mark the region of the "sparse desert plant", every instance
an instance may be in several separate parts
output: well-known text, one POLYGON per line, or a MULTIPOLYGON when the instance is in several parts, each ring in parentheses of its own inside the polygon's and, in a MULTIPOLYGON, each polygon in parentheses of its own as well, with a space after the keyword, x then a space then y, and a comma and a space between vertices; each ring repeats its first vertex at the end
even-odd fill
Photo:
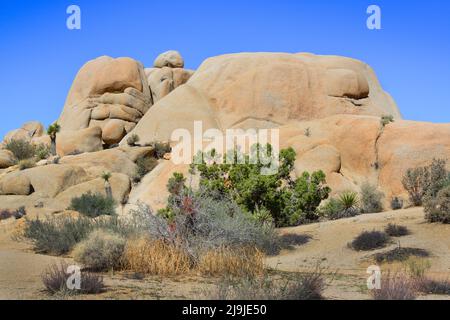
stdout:
POLYGON ((95 194, 88 192, 79 197, 76 197, 71 200, 71 204, 68 210, 73 210, 78 212, 88 217, 94 218, 103 215, 107 215, 111 216, 116 214, 115 209, 116 205, 115 200, 111 198, 100 194, 95 194))
POLYGON ((42 160, 46 159, 50 156, 51 152, 50 147, 45 144, 39 144, 38 146, 37 144, 35 151, 35 155, 38 160, 42 160))
POLYGON ((407 191, 409 195, 410 200, 413 205, 417 206, 421 206, 426 195, 430 199, 435 198, 440 190, 447 184, 449 175, 445 168, 446 164, 446 161, 441 159, 433 159, 432 163, 428 166, 408 169, 405 174, 402 180, 402 184, 407 191))
POLYGON ((35 251, 39 253, 45 253, 57 255, 68 253, 77 243, 81 241, 90 233, 93 228, 92 223, 86 219, 78 219, 67 217, 54 218, 43 220, 39 219, 31 220, 26 220, 23 235, 24 238, 31 241, 35 251))
POLYGON ((311 135, 311 130, 309 127, 305 129, 304 134, 306 137, 310 137, 311 135))
POLYGON ((132 239, 127 241, 123 258, 124 263, 123 265, 125 269, 144 274, 155 275, 170 275, 185 274, 191 270, 193 264, 190 258, 182 249, 177 247, 162 240, 152 240, 146 236, 138 239, 132 239))
POLYGON ((413 278, 417 280, 424 279, 426 273, 431 267, 431 263, 427 260, 422 258, 414 257, 410 257, 409 259, 404 262, 405 267, 407 274, 408 274, 413 278))
POLYGON ((56 136, 58 132, 59 132, 61 128, 59 124, 56 122, 52 124, 47 128, 47 133, 49 136, 51 140, 51 149, 50 147, 51 153, 52 155, 56 155, 56 136))
POLYGON ((11 139, 10 141, 6 143, 5 148, 6 149, 12 152, 15 157, 18 161, 29 159, 34 157, 36 149, 36 147, 28 141, 20 139, 11 139))
POLYGON ((140 137, 136 134, 134 134, 130 135, 127 139, 127 144, 130 146, 136 146, 136 144, 140 141, 140 137))
POLYGON ((137 165, 135 174, 133 178, 134 182, 140 182, 142 178, 154 169, 158 164, 158 160, 152 157, 148 157, 142 156, 143 157, 139 157, 136 161, 136 165, 137 165))
POLYGON ((25 207, 24 208, 23 206, 18 209, 14 211, 6 210, 0 210, 0 221, 3 220, 5 220, 14 217, 17 221, 17 219, 21 219, 22 217, 26 216, 26 212, 25 207))
POLYGON ((33 159, 32 158, 28 159, 20 160, 18 163, 19 170, 23 171, 24 170, 32 168, 36 166, 36 161, 33 159))
POLYGON ((374 257, 377 263, 381 263, 385 262, 389 263, 396 262, 401 262, 406 261, 412 257, 428 257, 429 255, 428 251, 418 248, 408 248, 398 247, 387 252, 379 253, 375 254, 374 257))
POLYGON ((101 176, 101 177, 104 181, 104 184, 105 192, 108 198, 112 199, 113 197, 111 185, 109 181, 112 176, 113 175, 109 172, 103 172, 101 176))
POLYGON ((380 120, 380 122, 382 126, 383 127, 384 127, 390 123, 394 122, 395 121, 393 116, 391 115, 383 115, 380 120))
POLYGON ((447 186, 438 192, 436 198, 427 197, 425 201, 425 211, 426 213, 425 218, 428 222, 433 223, 438 223, 450 224, 450 186, 447 186))
POLYGON ((295 274, 287 279, 280 276, 271 275, 266 272, 261 275, 241 277, 235 277, 225 276, 221 278, 213 289, 206 293, 207 298, 215 300, 245 300, 249 301, 254 300, 322 300, 324 291, 327 285, 326 279, 322 269, 317 269, 311 272, 295 274))
POLYGON ((361 211, 364 213, 375 213, 382 212, 383 210, 382 200, 384 196, 382 192, 377 190, 377 187, 366 182, 361 187, 361 193, 360 197, 361 201, 361 211))
POLYGON ((95 230, 83 241, 76 245, 73 252, 74 260, 91 269, 97 271, 106 271, 120 268, 121 264, 121 259, 125 249, 126 240, 122 237, 109 231, 101 230, 95 230))
POLYGON ((344 210, 354 208, 358 205, 359 202, 357 193, 349 191, 343 193, 339 196, 339 200, 344 210))
POLYGON ((53 295, 56 294, 68 295, 79 294, 97 294, 103 292, 105 288, 102 277, 86 271, 81 272, 80 288, 69 289, 67 283, 70 273, 68 273, 69 264, 62 262, 64 263, 50 265, 41 275, 41 279, 47 292, 53 295))
POLYGON ((439 280, 427 278, 422 279, 418 280, 418 290, 426 294, 446 295, 450 295, 450 281, 448 280, 439 280))
POLYGON ((391 209, 394 210, 399 210, 403 208, 403 200, 397 197, 393 197, 391 200, 391 209))
POLYGON ((416 299, 417 295, 417 289, 416 282, 407 275, 403 273, 399 273, 393 274, 389 273, 381 279, 381 288, 373 290, 371 292, 375 300, 412 300, 416 299))
POLYGON ((350 247, 358 251, 367 251, 376 249, 384 247, 388 243, 389 239, 388 235, 385 232, 375 231, 364 231, 359 235, 351 242, 350 247))
POLYGON ((150 144, 153 146, 154 150, 154 154, 157 160, 158 159, 162 159, 166 153, 170 153, 172 149, 169 143, 161 142, 154 142, 150 144))
POLYGON ((323 216, 331 220, 336 220, 346 218, 353 217, 359 214, 359 213, 356 207, 352 207, 348 209, 345 209, 344 206, 340 200, 335 198, 331 198, 327 203, 320 208, 320 211, 323 216))
POLYGON ((405 236, 410 234, 410 232, 406 226, 399 225, 390 223, 385 227, 385 233, 392 237, 400 237, 405 236))

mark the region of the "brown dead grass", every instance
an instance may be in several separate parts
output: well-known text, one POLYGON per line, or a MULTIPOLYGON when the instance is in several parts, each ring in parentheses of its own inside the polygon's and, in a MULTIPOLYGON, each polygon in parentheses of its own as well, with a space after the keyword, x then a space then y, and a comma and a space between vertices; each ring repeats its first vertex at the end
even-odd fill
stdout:
POLYGON ((177 275, 187 273, 191 269, 192 265, 191 259, 180 249, 161 241, 154 241, 144 238, 139 238, 141 239, 129 240, 127 243, 125 250, 123 259, 124 268, 135 272, 152 275, 177 275))
POLYGON ((224 247, 206 252, 199 257, 198 261, 195 261, 179 247, 159 240, 157 241, 146 238, 128 240, 123 257, 123 269, 148 275, 170 276, 193 273, 211 276, 227 274, 236 276, 241 275, 254 275, 261 274, 264 270, 264 254, 255 248, 228 248, 224 247))
POLYGON ((264 254, 255 248, 221 248, 217 250, 212 250, 207 252, 201 256, 197 268, 200 273, 204 275, 221 275, 225 274, 237 276, 248 275, 258 275, 263 273, 264 269, 264 254))

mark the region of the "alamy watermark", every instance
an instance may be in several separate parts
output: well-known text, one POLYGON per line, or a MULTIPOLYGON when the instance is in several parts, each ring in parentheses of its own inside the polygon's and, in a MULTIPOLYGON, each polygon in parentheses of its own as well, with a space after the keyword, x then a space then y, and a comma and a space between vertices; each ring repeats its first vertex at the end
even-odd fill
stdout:
POLYGON ((375 265, 370 265, 367 269, 366 273, 370 275, 367 280, 367 288, 370 290, 380 290, 381 288, 381 271, 380 267, 375 265))
POLYGON ((69 30, 80 30, 81 28, 81 10, 79 6, 77 5, 71 5, 66 9, 66 13, 69 15, 66 21, 66 25, 69 30))
POLYGON ((371 15, 367 18, 366 24, 368 29, 371 30, 381 30, 381 8, 377 5, 370 5, 367 9, 367 14, 371 15))

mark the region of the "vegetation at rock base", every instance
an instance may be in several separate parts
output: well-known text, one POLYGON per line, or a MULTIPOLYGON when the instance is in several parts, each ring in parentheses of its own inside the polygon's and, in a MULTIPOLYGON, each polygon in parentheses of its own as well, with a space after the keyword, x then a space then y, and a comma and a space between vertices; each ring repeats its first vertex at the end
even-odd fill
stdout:
POLYGON ((19 139, 15 140, 16 139, 11 139, 10 141, 6 143, 5 148, 6 149, 12 152, 15 158, 19 161, 29 159, 35 157, 36 147, 28 141, 19 139))
POLYGON ((361 209, 362 213, 375 213, 382 212, 383 210, 382 200, 384 196, 383 192, 378 191, 376 186, 370 184, 366 182, 361 187, 360 200, 361 198, 361 209))
POLYGON ((68 209, 76 211, 88 217, 94 218, 103 215, 107 215, 111 216, 116 214, 115 210, 116 206, 115 200, 111 198, 113 197, 104 196, 98 193, 94 194, 92 192, 88 192, 79 197, 76 197, 71 200, 71 203, 68 209))

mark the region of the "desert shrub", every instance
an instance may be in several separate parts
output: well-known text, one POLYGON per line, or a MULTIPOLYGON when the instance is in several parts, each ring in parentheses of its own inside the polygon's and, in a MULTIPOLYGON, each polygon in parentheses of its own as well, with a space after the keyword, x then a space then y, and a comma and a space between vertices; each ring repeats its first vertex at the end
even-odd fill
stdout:
POLYGON ((417 291, 416 282, 407 275, 402 273, 398 273, 393 275, 389 274, 383 277, 381 281, 381 288, 373 290, 371 292, 375 300, 414 300, 417 295, 417 291))
POLYGON ((203 253, 199 258, 199 261, 197 266, 197 270, 204 275, 222 275, 226 274, 236 276, 244 276, 261 274, 264 269, 264 263, 263 259, 264 255, 260 251, 253 248, 231 248, 224 247, 212 250, 203 253))
POLYGON ((45 144, 40 144, 36 146, 35 153, 35 157, 39 160, 43 160, 48 158, 51 154, 51 152, 50 147, 45 144))
POLYGON ((320 208, 320 213, 325 217, 331 220, 336 220, 346 218, 353 217, 359 214, 359 212, 356 206, 350 206, 350 207, 346 209, 343 203, 340 199, 332 198, 331 198, 327 203, 320 208))
POLYGON ((402 180, 402 184, 407 191, 412 204, 418 206, 422 205, 425 196, 431 199, 437 196, 438 192, 447 184, 449 175, 445 168, 446 164, 446 161, 441 159, 433 159, 432 163, 428 166, 425 167, 411 168, 407 170, 402 180))
POLYGON ((172 149, 169 143, 157 142, 153 143, 152 144, 152 145, 154 148, 155 157, 158 159, 162 159, 166 153, 170 153, 172 149))
POLYGON ((349 191, 345 192, 340 195, 338 200, 343 208, 344 209, 348 209, 355 208, 358 204, 359 203, 358 196, 355 192, 354 192, 349 191))
POLYGON ((406 226, 403 226, 389 223, 385 228, 385 233, 392 237, 400 237, 405 236, 410 234, 410 232, 406 226))
POLYGON ((136 134, 134 134, 130 135, 127 139, 127 144, 130 146, 136 146, 136 144, 140 141, 140 137, 136 134))
POLYGON ((431 265, 429 261, 422 258, 414 257, 410 257, 409 259, 405 261, 404 265, 407 272, 411 277, 417 280, 419 280, 425 278, 426 271, 430 269, 431 265))
POLYGON ((36 147, 28 141, 19 139, 15 140, 16 139, 11 139, 10 141, 6 143, 5 148, 13 153, 13 154, 18 161, 33 158, 35 154, 36 147))
POLYGON ((418 290, 426 294, 448 295, 450 295, 450 281, 446 280, 440 280, 425 278, 418 280, 418 290))
POLYGON ((140 182, 142 178, 154 169, 158 164, 158 160, 152 157, 146 157, 142 156, 137 159, 136 162, 137 167, 133 179, 136 182, 140 182))
POLYGON ((361 201, 361 211, 364 213, 375 213, 382 212, 383 210, 382 200, 384 196, 383 192, 378 191, 376 186, 372 185, 368 183, 364 183, 361 187, 361 193, 360 197, 361 201))
POLYGON ((393 197, 395 198, 392 198, 391 203, 391 209, 394 210, 399 210, 403 208, 403 201, 397 197, 393 197))
POLYGON ((24 208, 23 206, 18 209, 13 211, 7 210, 0 210, 0 221, 3 220, 5 220, 14 217, 16 220, 26 216, 26 212, 25 207, 24 208))
POLYGON ((153 275, 170 275, 185 274, 192 269, 192 262, 190 257, 180 248, 161 240, 153 240, 147 237, 142 237, 138 239, 132 239, 127 241, 123 257, 123 267, 134 272, 153 275))
POLYGON ((323 292, 327 285, 322 269, 318 269, 307 273, 298 273, 286 279, 264 273, 263 275, 240 277, 234 277, 226 276, 221 278, 213 289, 206 293, 207 298, 215 300, 308 300, 323 300, 323 292))
POLYGON ((389 263, 397 261, 399 262, 406 261, 412 257, 428 257, 429 253, 426 250, 418 248, 408 248, 398 247, 387 252, 380 253, 376 253, 374 257, 377 263, 381 263, 385 262, 389 263))
POLYGON ((36 162, 33 158, 29 159, 20 160, 18 163, 19 170, 24 170, 32 168, 36 166, 36 162))
POLYGON ((54 264, 49 266, 44 272, 41 276, 41 279, 47 292, 51 294, 61 294, 65 295, 78 294, 97 294, 103 292, 105 288, 102 277, 82 270, 81 274, 80 289, 69 289, 67 285, 67 281, 70 275, 67 272, 69 265, 66 263, 62 263, 60 264, 54 264))
POLYGON ((353 240, 350 245, 354 250, 361 251, 366 251, 384 247, 388 243, 389 239, 388 235, 386 233, 378 231, 364 231, 353 240))
POLYGON ((394 117, 391 115, 383 115, 380 120, 380 122, 382 126, 383 127, 384 127, 390 123, 394 122, 394 117))
POLYGON ((262 210, 267 210, 271 213, 274 223, 280 227, 294 225, 316 221, 319 217, 317 209, 321 202, 327 198, 330 190, 326 185, 325 175, 321 170, 312 174, 305 172, 293 182, 290 174, 293 170, 296 155, 292 148, 280 150, 278 166, 274 169, 275 158, 270 145, 262 146, 257 144, 252 146, 250 154, 244 155, 237 151, 230 151, 223 158, 223 163, 219 164, 220 156, 213 150, 207 153, 201 153, 194 158, 193 172, 200 172, 200 187, 204 190, 229 195, 244 211, 254 214, 262 210))
POLYGON ((73 252, 74 258, 76 261, 82 263, 84 266, 96 271, 104 271, 119 268, 121 264, 121 260, 125 247, 126 240, 120 236, 109 231, 99 230, 95 230, 83 241, 76 245, 73 252))
POLYGON ((26 220, 23 236, 32 242, 35 252, 44 253, 59 255, 67 253, 72 249, 74 245, 83 240, 92 229, 92 223, 85 219, 78 219, 65 217, 63 218, 55 218, 44 220, 39 219, 33 220, 26 220))
POLYGON ((111 216, 116 214, 115 209, 116 205, 115 200, 111 198, 100 194, 95 194, 88 192, 79 197, 76 197, 71 200, 71 204, 68 210, 73 210, 78 212, 88 217, 97 217, 103 215, 107 215, 111 216))
POLYGON ((428 222, 433 223, 439 222, 446 224, 450 224, 450 186, 448 186, 439 191, 435 198, 427 197, 425 203, 425 211, 426 213, 425 218, 428 222))

